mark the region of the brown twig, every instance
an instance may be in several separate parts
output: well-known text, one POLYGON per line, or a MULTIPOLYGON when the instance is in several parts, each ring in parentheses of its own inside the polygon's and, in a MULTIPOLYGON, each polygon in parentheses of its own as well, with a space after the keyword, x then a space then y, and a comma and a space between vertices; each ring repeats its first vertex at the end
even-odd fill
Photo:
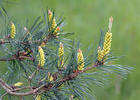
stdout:
POLYGON ((0 61, 6 61, 19 60, 23 60, 27 59, 33 61, 35 59, 33 57, 23 56, 18 56, 18 57, 14 55, 15 56, 13 56, 10 58, 1 58, 0 61))
POLYGON ((0 100, 3 100, 4 96, 5 96, 9 93, 5 92, 0 98, 0 100))
POLYGON ((32 87, 28 86, 27 87, 15 88, 14 91, 19 91, 27 89, 30 89, 32 87))
MULTIPOLYGON (((14 90, 8 87, 11 87, 5 83, 2 79, 0 79, 0 83, 3 88, 4 88, 7 93, 12 95, 21 96, 33 95, 39 92, 40 91, 44 91, 42 92, 50 90, 52 87, 53 89, 53 83, 47 84, 48 85, 45 84, 38 87, 34 87, 34 89, 32 86, 32 90, 25 92, 21 93, 20 91, 20 93, 16 91, 21 90, 25 88, 20 89, 20 88, 16 90, 14 90)), ((81 73, 85 72, 94 68, 98 66, 97 65, 93 65, 93 66, 87 68, 82 71, 80 71, 74 72, 67 76, 59 80, 58 83, 66 82, 66 81, 74 79, 76 77, 81 73)), ((29 86, 28 88, 30 88, 29 86)))

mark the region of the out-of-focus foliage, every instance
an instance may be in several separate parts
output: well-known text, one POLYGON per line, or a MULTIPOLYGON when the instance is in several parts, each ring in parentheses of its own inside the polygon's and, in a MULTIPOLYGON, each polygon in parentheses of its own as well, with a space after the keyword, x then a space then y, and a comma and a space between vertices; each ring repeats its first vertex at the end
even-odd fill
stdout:
MULTIPOLYGON (((8 13, 8 14, 14 16, 13 19, 15 19, 19 21, 19 23, 25 23, 26 17, 28 17, 30 23, 34 21, 34 20, 38 15, 42 14, 42 9, 46 7, 46 8, 49 7, 54 9, 58 12, 63 13, 66 18, 66 22, 69 24, 66 24, 65 29, 66 30, 71 32, 72 31, 76 33, 72 38, 74 38, 79 39, 84 44, 83 48, 86 52, 87 50, 87 46, 90 45, 94 47, 98 46, 93 43, 95 42, 97 43, 99 34, 96 32, 100 33, 101 28, 105 29, 108 22, 107 20, 109 16, 113 16, 115 20, 114 19, 113 31, 112 29, 113 37, 113 42, 112 46, 113 50, 112 50, 114 54, 119 55, 123 55, 123 57, 119 60, 122 64, 126 64, 132 66, 133 66, 137 69, 133 71, 133 72, 128 78, 128 79, 121 81, 118 76, 112 76, 114 77, 118 77, 118 79, 114 79, 114 81, 103 91, 98 88, 98 90, 93 88, 97 97, 97 100, 137 100, 140 98, 139 94, 140 92, 140 88, 139 84, 140 82, 139 78, 140 72, 139 74, 140 67, 139 69, 140 61, 139 63, 140 47, 139 45, 140 41, 140 33, 139 35, 140 20, 138 20, 140 17, 139 9, 140 1, 138 0, 84 0, 13 0, 5 0, 2 4, 3 8, 4 6, 8 13)), ((5 70, 1 70, 0 72, 2 72, 5 70)), ((5 69, 3 65, 3 69, 5 69)))

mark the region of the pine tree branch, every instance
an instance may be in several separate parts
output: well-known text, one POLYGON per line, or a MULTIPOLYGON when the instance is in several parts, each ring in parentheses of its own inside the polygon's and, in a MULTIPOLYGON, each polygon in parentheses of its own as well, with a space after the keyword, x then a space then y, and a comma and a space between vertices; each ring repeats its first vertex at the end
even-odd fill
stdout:
MULTIPOLYGON (((47 91, 53 88, 54 83, 50 83, 46 85, 47 84, 42 85, 38 87, 25 87, 23 88, 13 89, 1 79, 0 78, 0 83, 4 90, 9 94, 17 96, 24 96, 33 95, 40 92, 40 91, 43 92, 47 91), (24 89, 25 89, 29 88, 31 89, 32 88, 32 90, 22 93, 20 92, 21 93, 16 92, 24 89)), ((74 72, 67 76, 59 80, 57 83, 63 83, 67 81, 71 80, 77 77, 79 74, 87 71, 97 67, 99 65, 95 65, 88 67, 82 71, 78 71, 74 72)))

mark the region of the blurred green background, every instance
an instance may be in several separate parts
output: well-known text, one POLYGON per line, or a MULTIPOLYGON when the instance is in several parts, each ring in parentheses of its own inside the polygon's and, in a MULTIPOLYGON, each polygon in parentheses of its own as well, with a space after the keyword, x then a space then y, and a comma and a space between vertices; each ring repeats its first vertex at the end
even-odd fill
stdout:
POLYGON ((113 35, 112 52, 116 55, 120 56, 120 55, 124 56, 117 62, 126 65, 133 66, 135 69, 128 75, 127 79, 121 80, 119 80, 116 76, 113 80, 112 78, 111 81, 105 88, 95 88, 93 94, 96 96, 97 100, 140 100, 140 66, 139 68, 140 62, 140 28, 140 11, 139 13, 140 5, 140 0, 3 0, 2 5, 7 11, 10 16, 13 16, 13 19, 15 19, 21 24, 26 22, 24 21, 28 18, 31 23, 37 16, 44 14, 42 12, 43 9, 50 8, 55 9, 58 16, 64 15, 66 24, 64 30, 68 32, 73 32, 77 33, 71 38, 79 40, 83 44, 81 48, 85 51, 88 46, 90 46, 94 48, 96 47, 99 40, 100 33, 101 29, 106 31, 108 24, 108 18, 113 15, 114 20, 113 27, 112 31, 113 35))

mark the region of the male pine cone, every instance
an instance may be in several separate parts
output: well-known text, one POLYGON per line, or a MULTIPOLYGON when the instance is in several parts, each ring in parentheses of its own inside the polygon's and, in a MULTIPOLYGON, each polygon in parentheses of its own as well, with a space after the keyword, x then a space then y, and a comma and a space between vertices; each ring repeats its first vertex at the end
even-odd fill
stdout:
POLYGON ((45 55, 43 50, 40 45, 38 48, 39 53, 38 57, 39 63, 38 65, 42 67, 44 66, 45 62, 45 55))
POLYGON ((102 61, 105 56, 110 52, 111 44, 112 39, 112 35, 111 31, 113 19, 114 18, 110 17, 109 21, 109 25, 108 28, 109 26, 108 32, 106 32, 103 46, 103 49, 99 48, 98 53, 98 61, 102 61))
POLYGON ((84 59, 81 49, 79 48, 77 55, 77 61, 78 67, 77 67, 79 71, 85 70, 84 69, 84 59))
POLYGON ((51 26, 50 30, 54 30, 54 32, 57 36, 59 34, 56 32, 60 31, 60 28, 55 26, 57 26, 56 20, 54 15, 53 17, 53 14, 51 10, 48 10, 48 17, 50 24, 51 22, 51 26))
POLYGON ((16 33, 16 29, 14 23, 11 23, 11 27, 10 38, 14 39, 12 38, 14 38, 16 33))
POLYGON ((59 58, 58 65, 60 69, 63 65, 64 63, 64 47, 62 43, 60 42, 58 50, 58 54, 59 58))
POLYGON ((18 82, 13 85, 16 87, 23 85, 23 83, 22 82, 18 82))

